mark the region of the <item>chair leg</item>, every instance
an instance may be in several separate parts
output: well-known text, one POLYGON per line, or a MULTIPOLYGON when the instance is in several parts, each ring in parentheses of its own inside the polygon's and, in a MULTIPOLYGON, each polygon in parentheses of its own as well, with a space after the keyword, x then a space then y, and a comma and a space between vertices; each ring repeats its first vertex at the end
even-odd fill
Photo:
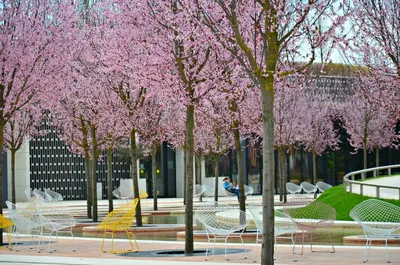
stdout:
POLYGON ((335 253, 335 249, 333 244, 331 236, 331 232, 329 228, 328 234, 330 242, 332 246, 333 251, 330 253, 335 253))
POLYGON ((112 231, 111 234, 112 240, 111 242, 112 246, 111 251, 114 255, 115 254, 114 249, 114 231, 112 231))
POLYGON ((72 239, 74 243, 74 247, 72 251, 75 252, 77 251, 76 242, 74 236, 72 232, 72 227, 71 230, 69 232, 71 235, 72 239))
POLYGON ((9 250, 12 250, 12 246, 13 248, 12 244, 11 237, 10 227, 5 227, 6 233, 7 233, 8 245, 9 250))
MULTIPOLYGON (((290 238, 292 242, 293 245, 293 249, 295 249, 295 242, 293 238, 293 233, 290 238)), ((296 254, 296 259, 293 261, 297 262, 298 258, 298 254, 296 251, 295 256, 296 254)))
POLYGON ((253 253, 252 260, 253 262, 257 262, 257 260, 255 260, 255 256, 259 240, 259 234, 257 231, 256 242, 253 253))
POLYGON ((208 240, 206 252, 206 256, 205 259, 206 261, 212 259, 214 256, 215 245, 216 237, 214 237, 214 241, 213 246, 212 255, 210 259, 208 256, 208 254, 210 239, 208 235, 208 240))
POLYGON ((133 251, 133 246, 130 235, 127 229, 125 229, 127 235, 128 241, 129 239, 130 247, 131 247, 129 251, 133 251))
POLYGON ((366 238, 366 247, 364 253, 364 258, 363 262, 366 263, 369 259, 369 254, 371 242, 370 238, 367 235, 366 238))
POLYGON ((313 240, 314 230, 312 230, 310 234, 310 246, 311 252, 315 252, 313 249, 313 240))
POLYGON ((133 232, 128 232, 130 231, 126 230, 127 235, 130 243, 131 249, 130 251, 135 251, 133 245, 131 240, 131 236, 134 239, 136 247, 137 250, 136 251, 139 251, 140 251, 139 246, 137 242, 136 238, 133 232))
POLYGON ((106 232, 105 230, 102 242, 101 251, 102 252, 104 253, 105 252, 104 249, 104 245, 106 236, 106 232))
POLYGON ((135 244, 138 252, 139 250, 140 252, 140 249, 137 241, 135 236, 133 232, 131 232, 131 234, 135 242, 135 244))
POLYGON ((386 256, 385 259, 386 257, 386 262, 389 263, 391 263, 391 261, 389 261, 388 256, 388 236, 385 241, 386 243, 386 252, 385 250, 386 254, 385 252, 386 256))
MULTIPOLYGON (((305 233, 306 233, 303 229, 302 231, 302 244, 301 253, 299 253, 299 255, 303 255, 304 245, 305 233)), ((294 252, 293 253, 294 255, 294 252)))

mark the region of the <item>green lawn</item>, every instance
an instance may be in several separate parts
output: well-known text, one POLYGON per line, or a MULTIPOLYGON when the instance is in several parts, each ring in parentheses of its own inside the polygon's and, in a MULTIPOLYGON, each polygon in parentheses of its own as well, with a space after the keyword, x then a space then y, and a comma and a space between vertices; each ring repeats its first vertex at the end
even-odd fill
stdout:
MULTIPOLYGON (((336 219, 338 220, 353 221, 349 215, 352 208, 363 201, 373 197, 369 197, 356 194, 349 193, 344 190, 343 184, 335 186, 325 191, 320 195, 317 200, 325 203, 331 206, 336 209, 336 219)), ((396 205, 400 207, 400 200, 386 199, 380 199, 382 200, 396 205)))

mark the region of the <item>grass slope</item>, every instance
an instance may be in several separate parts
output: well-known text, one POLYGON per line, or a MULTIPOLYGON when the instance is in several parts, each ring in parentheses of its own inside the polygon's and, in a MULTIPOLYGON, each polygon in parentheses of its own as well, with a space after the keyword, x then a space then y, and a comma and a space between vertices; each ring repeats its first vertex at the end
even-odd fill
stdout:
MULTIPOLYGON (((331 206, 336 209, 336 220, 353 221, 349 215, 352 208, 363 201, 373 197, 369 197, 360 195, 346 192, 344 189, 343 183, 342 185, 335 186, 323 192, 317 199, 317 200, 325 203, 331 206)), ((400 207, 400 200, 384 199, 380 199, 382 200, 396 205, 400 207)))

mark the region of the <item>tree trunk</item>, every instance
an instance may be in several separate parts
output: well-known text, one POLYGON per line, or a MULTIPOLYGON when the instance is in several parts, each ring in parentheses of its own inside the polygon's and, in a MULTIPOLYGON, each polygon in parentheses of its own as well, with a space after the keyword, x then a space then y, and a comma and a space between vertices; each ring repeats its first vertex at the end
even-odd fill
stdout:
POLYGON ((154 210, 158 210, 158 203, 157 198, 158 194, 157 183, 156 160, 157 150, 157 146, 155 146, 154 148, 153 146, 152 157, 152 172, 153 190, 153 208, 154 210))
MULTIPOLYGON (((367 169, 368 165, 367 157, 368 147, 368 138, 367 140, 368 134, 368 121, 365 121, 364 129, 363 142, 363 161, 364 169, 367 169)), ((362 180, 364 180, 366 176, 366 173, 362 173, 362 180)))
POLYGON ((279 147, 278 150, 278 157, 279 173, 279 177, 280 181, 279 185, 280 189, 280 201, 286 202, 287 200, 286 192, 287 172, 286 153, 285 148, 283 147, 279 147))
MULTIPOLYGON (((376 148, 376 158, 375 156, 376 160, 376 167, 379 167, 380 165, 380 148, 378 145, 376 148)), ((376 176, 379 176, 380 174, 378 169, 377 171, 374 172, 376 172, 376 176)))
MULTIPOLYGON (((367 161, 368 157, 367 158, 368 152, 368 151, 366 147, 364 145, 363 154, 363 159, 364 169, 367 169, 368 165, 367 161)), ((362 179, 364 180, 366 177, 366 173, 362 173, 362 179)))
POLYGON ((240 138, 240 133, 238 127, 239 127, 239 123, 236 119, 233 123, 233 133, 236 152, 237 158, 238 178, 239 194, 239 204, 240 210, 245 211, 245 198, 246 200, 244 193, 244 172, 242 164, 243 162, 240 138))
POLYGON ((262 243, 261 264, 264 265, 274 264, 274 176, 275 172, 274 143, 274 118, 273 109, 274 99, 273 80, 273 76, 269 76, 268 82, 262 90, 262 105, 263 113, 262 117, 263 123, 263 187, 262 192, 263 222, 262 243))
POLYGON ((12 203, 16 204, 16 197, 15 180, 15 166, 16 152, 17 150, 13 148, 11 150, 11 169, 12 177, 11 181, 12 191, 12 203))
POLYGON ((315 152, 312 153, 313 157, 313 184, 316 184, 317 180, 317 156, 315 152))
POLYGON ((183 200, 183 204, 186 205, 186 162, 187 164, 186 160, 187 162, 186 148, 184 147, 185 150, 184 155, 184 181, 183 186, 185 187, 184 189, 183 200))
POLYGON ((93 222, 97 222, 98 220, 98 211, 97 192, 97 178, 96 174, 97 156, 97 145, 96 130, 95 126, 91 125, 92 148, 91 166, 92 188, 92 218, 93 222))
POLYGON ((201 184, 201 155, 196 155, 195 158, 195 173, 196 171, 195 178, 196 180, 194 184, 201 184))
POLYGON ((214 173, 215 177, 214 190, 214 201, 218 201, 218 189, 219 185, 222 185, 219 182, 219 177, 218 179, 219 173, 219 163, 220 157, 221 156, 217 155, 214 162, 214 173))
POLYGON ((87 218, 92 218, 92 180, 91 173, 90 154, 90 150, 88 138, 88 130, 85 122, 82 116, 80 118, 80 122, 81 126, 80 129, 82 133, 83 136, 82 141, 82 145, 84 150, 85 168, 86 185, 87 201, 87 218))
POLYGON ((137 169, 137 152, 136 137, 135 133, 136 133, 135 129, 132 129, 130 134, 131 154, 131 177, 133 181, 133 186, 135 198, 139 198, 139 201, 136 207, 136 213, 135 211, 136 217, 136 225, 139 227, 143 226, 142 222, 141 209, 141 204, 139 197, 139 187, 137 169))
POLYGON ((185 244, 185 254, 190 254, 194 253, 193 225, 193 165, 194 143, 194 105, 188 105, 186 111, 186 131, 185 148, 186 146, 185 154, 186 158, 185 173, 186 185, 185 204, 185 233, 186 237, 185 244))
POLYGON ((113 187, 112 183, 113 169, 112 161, 113 153, 113 149, 111 148, 109 148, 107 154, 107 193, 109 208, 109 212, 112 212, 113 210, 113 193, 112 195, 113 187))
POLYGON ((92 218, 92 179, 91 174, 92 176, 91 169, 91 162, 89 154, 86 151, 85 154, 85 174, 86 178, 87 194, 87 218, 92 218))
MULTIPOLYGON (((4 128, 5 124, 4 119, 4 114, 2 108, 0 111, 0 207, 0 214, 3 214, 3 178, 5 173, 3 170, 3 162, 4 142, 4 128)), ((3 229, 0 229, 0 246, 4 245, 3 244, 3 229)))

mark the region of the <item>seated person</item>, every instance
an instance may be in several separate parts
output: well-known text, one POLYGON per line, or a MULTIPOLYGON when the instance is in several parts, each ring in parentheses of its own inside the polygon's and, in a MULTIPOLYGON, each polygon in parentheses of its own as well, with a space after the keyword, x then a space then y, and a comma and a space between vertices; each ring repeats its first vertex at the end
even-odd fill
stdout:
POLYGON ((232 186, 234 185, 230 182, 230 181, 229 177, 225 177, 223 180, 223 185, 224 189, 231 193, 235 194, 238 198, 239 200, 239 192, 238 188, 232 186))

